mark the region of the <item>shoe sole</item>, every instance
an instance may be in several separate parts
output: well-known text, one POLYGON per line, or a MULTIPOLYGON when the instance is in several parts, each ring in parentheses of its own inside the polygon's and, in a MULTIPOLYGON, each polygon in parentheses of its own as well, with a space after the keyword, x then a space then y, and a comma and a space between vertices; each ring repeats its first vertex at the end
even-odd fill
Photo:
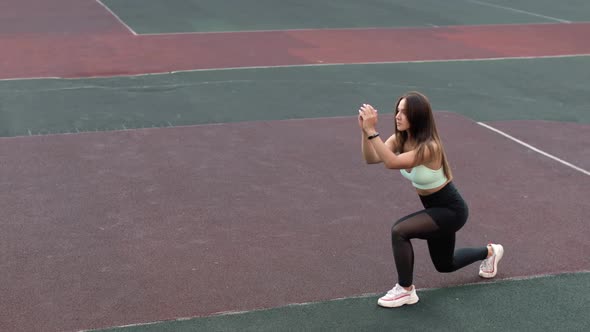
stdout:
POLYGON ((391 308, 400 307, 407 304, 410 305, 417 303, 419 300, 418 296, 414 296, 416 297, 410 297, 410 298, 407 302, 405 301, 401 302, 389 301, 383 301, 379 299, 378 301, 378 305, 379 305, 386 308, 391 308))
POLYGON ((494 263, 493 272, 490 273, 486 272, 480 271, 479 275, 483 278, 492 278, 496 276, 497 272, 497 267, 499 262, 502 258, 504 253, 504 250, 502 245, 496 245, 500 247, 499 248, 498 253, 495 253, 496 257, 494 263))

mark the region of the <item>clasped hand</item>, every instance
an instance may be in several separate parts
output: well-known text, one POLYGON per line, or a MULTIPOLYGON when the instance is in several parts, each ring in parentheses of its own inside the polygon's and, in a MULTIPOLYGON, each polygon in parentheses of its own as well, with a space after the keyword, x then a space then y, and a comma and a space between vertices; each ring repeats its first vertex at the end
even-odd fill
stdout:
POLYGON ((378 117, 377 110, 372 107, 371 105, 367 104, 363 104, 359 110, 359 115, 358 120, 359 126, 365 133, 370 134, 376 131, 375 127, 378 121, 378 117))

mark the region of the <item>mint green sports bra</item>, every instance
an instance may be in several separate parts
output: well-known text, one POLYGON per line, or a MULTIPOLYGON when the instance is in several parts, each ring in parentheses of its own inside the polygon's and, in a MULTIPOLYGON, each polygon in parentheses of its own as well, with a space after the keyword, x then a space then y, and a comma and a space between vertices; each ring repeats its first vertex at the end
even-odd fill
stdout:
POLYGON ((412 182, 413 186, 419 189, 431 189, 436 188, 444 184, 448 180, 445 175, 442 167, 437 170, 431 169, 423 165, 420 165, 413 168, 408 172, 404 169, 400 170, 401 174, 412 182))

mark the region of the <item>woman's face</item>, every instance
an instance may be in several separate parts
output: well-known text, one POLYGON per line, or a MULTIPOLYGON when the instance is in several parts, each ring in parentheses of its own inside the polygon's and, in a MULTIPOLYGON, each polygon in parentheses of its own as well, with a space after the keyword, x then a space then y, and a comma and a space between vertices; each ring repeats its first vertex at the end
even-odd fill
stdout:
POLYGON ((407 118, 406 98, 405 100, 405 98, 400 101, 398 105, 398 110, 397 108, 395 118, 397 129, 399 131, 405 131, 409 129, 410 128, 410 124, 407 118))

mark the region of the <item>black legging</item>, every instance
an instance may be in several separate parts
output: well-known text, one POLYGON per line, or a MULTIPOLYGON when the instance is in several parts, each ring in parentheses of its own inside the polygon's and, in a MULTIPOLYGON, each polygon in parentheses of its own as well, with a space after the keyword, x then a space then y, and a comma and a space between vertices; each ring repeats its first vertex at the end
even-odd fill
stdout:
POLYGON ((407 287, 413 285, 413 276, 414 254, 410 239, 417 238, 427 240, 430 255, 436 269, 440 272, 452 272, 472 263, 486 259, 488 251, 487 247, 469 248, 462 248, 455 251, 455 234, 467 221, 468 209, 466 204, 452 183, 450 183, 436 193, 426 196, 419 196, 425 209, 409 215, 397 221, 392 228, 392 244, 395 262, 397 269, 400 286, 407 287))

